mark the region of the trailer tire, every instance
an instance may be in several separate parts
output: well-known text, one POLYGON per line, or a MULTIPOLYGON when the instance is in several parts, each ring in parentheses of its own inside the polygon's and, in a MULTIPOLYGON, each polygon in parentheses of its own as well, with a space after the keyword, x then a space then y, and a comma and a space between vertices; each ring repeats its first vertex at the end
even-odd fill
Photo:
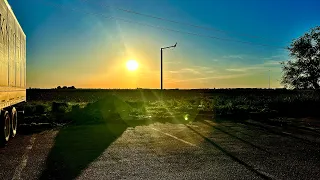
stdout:
POLYGON ((10 116, 8 111, 3 111, 1 112, 0 125, 0 145, 2 146, 6 145, 9 140, 10 136, 10 116))
POLYGON ((11 137, 15 137, 17 132, 17 122, 18 124, 17 109, 16 111, 15 107, 13 107, 11 113, 12 111, 11 116, 11 137))

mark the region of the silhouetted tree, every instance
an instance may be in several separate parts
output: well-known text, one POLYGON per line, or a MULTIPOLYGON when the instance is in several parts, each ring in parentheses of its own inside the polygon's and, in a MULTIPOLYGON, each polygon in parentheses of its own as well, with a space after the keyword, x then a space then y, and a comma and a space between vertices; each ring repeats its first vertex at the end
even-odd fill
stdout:
POLYGON ((313 28, 302 36, 294 40, 288 48, 290 52, 290 56, 293 59, 286 62, 282 62, 282 72, 283 70, 282 82, 286 87, 302 89, 302 88, 307 89, 319 89, 320 77, 320 26, 316 26, 318 27, 313 28))
POLYGON ((67 86, 63 86, 62 89, 67 89, 67 86))
POLYGON ((61 89, 61 86, 58 86, 57 89, 61 89))
POLYGON ((76 89, 75 86, 71 86, 69 87, 67 88, 69 89, 76 89))

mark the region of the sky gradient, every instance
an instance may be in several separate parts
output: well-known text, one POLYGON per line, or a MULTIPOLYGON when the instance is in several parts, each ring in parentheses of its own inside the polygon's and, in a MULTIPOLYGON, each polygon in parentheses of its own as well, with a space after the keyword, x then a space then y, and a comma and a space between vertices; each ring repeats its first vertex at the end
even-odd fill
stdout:
POLYGON ((269 69, 272 88, 280 87, 281 69, 279 62, 288 60, 288 52, 278 47, 287 47, 293 39, 300 36, 311 28, 320 25, 320 2, 316 0, 258 0, 228 0, 163 0, 159 1, 153 0, 36 0, 30 1, 20 0, 8 0, 27 37, 27 87, 51 88, 64 85, 85 88, 160 88, 160 48, 178 43, 177 48, 164 51, 164 88, 223 88, 250 87, 267 88, 269 83, 269 69), (110 16, 151 25, 163 27, 176 30, 241 41, 249 41, 253 43, 272 45, 269 47, 245 44, 205 37, 193 36, 189 34, 179 33, 109 18, 110 16), (118 10, 114 7, 126 9, 172 20, 222 30, 222 31, 207 30, 159 20, 133 14, 118 10), (126 62, 131 59, 135 59, 139 64, 139 69, 133 72, 126 69, 126 62))

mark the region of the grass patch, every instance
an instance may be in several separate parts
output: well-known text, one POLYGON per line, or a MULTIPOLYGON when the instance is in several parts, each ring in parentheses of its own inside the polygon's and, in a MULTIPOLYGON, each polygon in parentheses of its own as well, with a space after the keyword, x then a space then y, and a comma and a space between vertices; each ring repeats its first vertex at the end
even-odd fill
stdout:
POLYGON ((126 119, 144 117, 157 117, 162 118, 176 116, 177 119, 181 119, 181 115, 192 114, 193 117, 198 114, 211 114, 218 117, 253 118, 274 117, 278 116, 283 117, 297 117, 310 116, 319 117, 318 108, 320 104, 320 91, 298 91, 276 90, 248 90, 165 90, 163 96, 163 101, 159 100, 160 94, 158 90, 79 90, 65 91, 43 90, 30 90, 27 92, 29 100, 25 107, 26 117, 31 120, 35 115, 34 121, 44 120, 59 123, 64 123, 74 121, 70 116, 70 112, 76 112, 82 109, 91 109, 89 114, 82 114, 83 116, 92 115, 92 113, 97 113, 104 117, 115 116, 111 113, 121 109, 120 115, 126 119), (105 104, 98 104, 94 102, 102 103, 101 99, 110 98, 111 94, 120 101, 111 102, 116 104, 116 106, 105 104), (104 109, 99 112, 95 110, 99 106, 104 106, 104 109), (37 100, 38 97, 42 97, 42 101, 37 100))

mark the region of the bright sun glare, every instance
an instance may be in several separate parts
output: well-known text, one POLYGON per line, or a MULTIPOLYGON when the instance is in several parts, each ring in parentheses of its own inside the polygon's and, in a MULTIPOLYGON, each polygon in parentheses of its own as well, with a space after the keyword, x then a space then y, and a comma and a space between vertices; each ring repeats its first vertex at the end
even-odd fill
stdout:
POLYGON ((138 66, 139 66, 137 62, 138 61, 132 60, 128 60, 130 61, 127 61, 126 65, 128 70, 133 71, 137 70, 138 66))

